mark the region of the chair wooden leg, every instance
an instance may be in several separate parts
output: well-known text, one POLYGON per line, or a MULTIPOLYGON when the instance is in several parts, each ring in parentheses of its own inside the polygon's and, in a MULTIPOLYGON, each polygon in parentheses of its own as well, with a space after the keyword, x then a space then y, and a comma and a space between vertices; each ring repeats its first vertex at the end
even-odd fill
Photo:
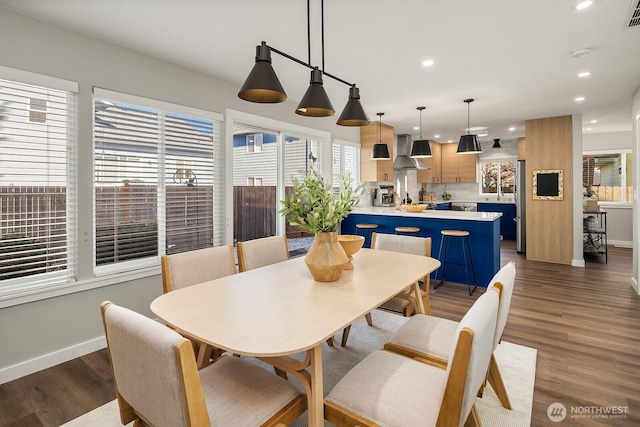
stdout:
POLYGON ((326 341, 329 346, 333 347, 334 345, 334 338, 333 336, 329 338, 326 341))
POLYGON ((492 353, 488 374, 488 381, 491 386, 502 404, 503 407, 507 409, 512 409, 504 383, 496 360, 494 355, 492 353))
POLYGON ((372 316, 370 311, 369 313, 365 314, 365 318, 369 326, 373 326, 372 316))
POLYGON ((343 337, 342 335, 341 345, 342 347, 346 346, 347 342, 351 327, 351 325, 348 326, 343 329, 343 337))
POLYGON ((464 427, 482 427, 482 424, 480 420, 479 414, 477 410, 476 405, 474 404, 471 411, 464 424, 464 427))

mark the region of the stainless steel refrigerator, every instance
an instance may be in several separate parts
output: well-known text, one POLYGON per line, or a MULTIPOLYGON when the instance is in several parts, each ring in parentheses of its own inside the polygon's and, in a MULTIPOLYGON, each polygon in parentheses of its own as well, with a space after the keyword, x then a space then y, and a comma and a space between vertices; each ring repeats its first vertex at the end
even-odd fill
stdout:
POLYGON ((526 253, 526 188, 525 184, 526 180, 525 160, 517 160, 516 177, 516 182, 514 196, 516 207, 516 216, 514 220, 516 221, 516 247, 518 253, 526 253))

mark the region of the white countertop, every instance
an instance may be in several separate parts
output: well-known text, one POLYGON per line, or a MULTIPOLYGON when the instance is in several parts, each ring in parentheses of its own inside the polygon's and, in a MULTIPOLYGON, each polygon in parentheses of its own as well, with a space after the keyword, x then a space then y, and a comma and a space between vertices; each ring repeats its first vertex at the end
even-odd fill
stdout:
POLYGON ((439 199, 431 201, 423 201, 419 203, 424 204, 432 203, 439 204, 444 203, 465 204, 489 203, 502 204, 515 204, 514 198, 501 198, 500 200, 488 198, 474 199, 459 199, 453 198, 449 200, 445 200, 439 199))
POLYGON ((395 207, 357 207, 350 213, 355 214, 362 214, 409 217, 440 219, 462 220, 481 221, 493 221, 502 216, 502 213, 490 212, 453 211, 445 210, 427 210, 417 213, 408 212, 403 210, 396 210, 395 207))

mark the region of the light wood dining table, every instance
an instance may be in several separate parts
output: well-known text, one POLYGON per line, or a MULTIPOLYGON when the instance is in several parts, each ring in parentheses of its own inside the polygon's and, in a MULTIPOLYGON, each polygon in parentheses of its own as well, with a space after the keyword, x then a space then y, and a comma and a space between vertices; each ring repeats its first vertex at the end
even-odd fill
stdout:
POLYGON ((304 256, 170 292, 155 299, 150 306, 152 312, 177 331, 218 348, 238 354, 256 357, 296 377, 304 385, 308 400, 308 418, 310 426, 324 426, 323 399, 322 344, 345 327, 409 287, 418 313, 425 313, 418 281, 438 268, 441 263, 434 258, 380 250, 362 249, 353 257, 354 270, 344 270, 337 282, 318 282, 313 279, 304 262, 304 256), (289 355, 306 351, 304 360, 297 360, 289 355))

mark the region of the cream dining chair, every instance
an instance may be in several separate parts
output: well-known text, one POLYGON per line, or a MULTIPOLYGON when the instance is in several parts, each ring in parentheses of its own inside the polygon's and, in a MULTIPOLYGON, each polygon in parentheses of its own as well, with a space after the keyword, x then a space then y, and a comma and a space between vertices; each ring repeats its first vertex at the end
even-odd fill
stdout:
MULTIPOLYGON (((454 332, 458 326, 458 322, 432 316, 415 315, 400 328, 389 340, 384 346, 385 349, 410 357, 427 361, 432 364, 443 367, 447 365, 452 346, 454 346, 454 332)), ((500 295, 500 300, 496 330, 492 342, 492 352, 494 352, 500 342, 506 324, 513 291, 516 273, 515 263, 511 261, 501 268, 493 278, 489 285, 489 290, 496 288, 500 295)), ((495 356, 492 354, 487 375, 487 380, 494 390, 504 408, 511 409, 510 401, 495 356)), ((480 388, 481 395, 484 388, 480 388)))
MULTIPOLYGON (((166 255, 161 258, 161 267, 164 293, 212 280, 231 275, 236 273, 235 257, 232 244, 218 247, 207 248, 170 255, 166 255)), ((221 355, 222 352, 206 344, 191 339, 194 345, 194 350, 197 355, 197 364, 199 368, 207 365, 221 355)))
MULTIPOLYGON (((374 232, 371 236, 371 248, 379 250, 383 250, 427 256, 431 255, 432 240, 429 236, 428 238, 404 235, 385 234, 374 232)), ((414 299, 411 287, 408 287, 403 293, 386 302, 378 308, 403 314, 404 316, 409 317, 415 313, 414 303, 414 299)), ((424 289, 422 296, 426 314, 430 314, 429 292, 430 284, 430 277, 426 276, 423 281, 424 283, 424 289)), ((341 344, 342 346, 346 346, 351 326, 351 324, 344 329, 341 344)), ((372 326, 371 312, 365 315, 368 325, 372 326)))
POLYGON ((445 370, 389 351, 379 350, 370 354, 347 373, 330 392, 324 402, 326 420, 338 426, 432 427, 481 426, 475 404, 476 394, 484 380, 491 356, 499 303, 498 290, 492 289, 480 296, 458 325, 453 336, 453 344, 445 370))
POLYGON ((133 421, 136 427, 149 426, 193 427, 198 426, 276 426, 289 425, 307 409, 307 397, 288 382, 254 364, 240 358, 224 356, 213 364, 198 371, 190 342, 173 330, 140 314, 107 301, 100 305, 122 425, 126 425, 133 421))
POLYGON ((237 243, 238 261, 240 273, 246 271, 272 264, 288 260, 289 258, 288 244, 286 235, 281 236, 273 236, 240 242, 237 243))

